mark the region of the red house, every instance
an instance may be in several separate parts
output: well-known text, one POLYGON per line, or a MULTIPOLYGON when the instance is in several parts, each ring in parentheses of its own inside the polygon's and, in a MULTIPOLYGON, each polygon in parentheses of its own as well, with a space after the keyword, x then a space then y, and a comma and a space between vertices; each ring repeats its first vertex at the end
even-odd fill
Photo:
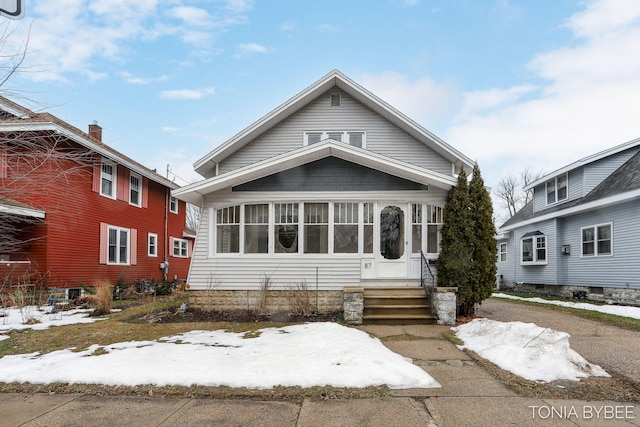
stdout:
POLYGON ((171 197, 171 190, 179 188, 175 183, 102 143, 102 129, 94 122, 86 133, 47 113, 36 113, 0 96, 0 279, 4 284, 19 282, 41 283, 55 288, 80 289, 101 280, 131 284, 141 280, 174 281, 187 278, 194 234, 185 228, 186 203, 171 197))

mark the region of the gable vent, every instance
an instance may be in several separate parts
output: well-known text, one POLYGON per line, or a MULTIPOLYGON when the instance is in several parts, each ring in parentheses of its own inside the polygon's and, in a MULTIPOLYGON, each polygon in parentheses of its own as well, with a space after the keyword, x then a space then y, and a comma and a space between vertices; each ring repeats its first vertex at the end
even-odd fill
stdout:
POLYGON ((333 106, 340 106, 341 104, 341 97, 340 93, 332 93, 330 96, 330 105, 333 106))

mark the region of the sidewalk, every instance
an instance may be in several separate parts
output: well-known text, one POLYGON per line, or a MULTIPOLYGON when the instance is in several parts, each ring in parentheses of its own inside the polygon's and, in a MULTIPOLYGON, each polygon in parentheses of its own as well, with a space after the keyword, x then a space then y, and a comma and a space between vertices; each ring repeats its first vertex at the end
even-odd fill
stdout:
MULTIPOLYGON (((635 403, 551 400, 519 397, 507 389, 441 335, 449 327, 425 325, 404 326, 364 326, 360 328, 380 338, 395 337, 406 339, 384 341, 390 349, 412 359, 443 385, 441 389, 421 389, 393 390, 390 397, 375 399, 362 399, 291 402, 201 399, 173 399, 114 396, 0 394, 0 426, 83 426, 92 425, 125 426, 181 426, 204 425, 241 426, 453 426, 457 427, 472 426, 640 426, 640 404, 635 403)), ((572 333, 571 346, 589 361, 617 371, 637 380, 638 360, 640 349, 640 333, 621 330, 542 308, 525 306, 490 299, 484 303, 478 314, 497 320, 515 320, 528 321, 572 333)))

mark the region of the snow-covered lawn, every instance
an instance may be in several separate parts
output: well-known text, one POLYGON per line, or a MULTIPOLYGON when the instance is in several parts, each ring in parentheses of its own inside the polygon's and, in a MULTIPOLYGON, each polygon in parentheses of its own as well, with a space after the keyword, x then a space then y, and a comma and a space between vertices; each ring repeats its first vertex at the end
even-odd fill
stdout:
POLYGON ((600 312, 629 318, 640 319, 640 307, 609 305, 600 305, 588 303, 554 300, 548 300, 536 297, 529 298, 525 298, 502 293, 495 293, 491 296, 505 299, 520 300, 530 302, 553 305, 600 312))
MULTIPOLYGON (((378 340, 359 330, 332 323, 309 323, 301 325, 262 329, 257 335, 221 331, 193 331, 152 341, 124 342, 104 346, 94 345, 86 349, 67 349, 44 354, 35 353, 0 357, 0 382, 63 383, 92 383, 112 385, 224 385, 232 387, 269 388, 277 385, 306 387, 328 385, 339 387, 362 387, 385 384, 392 388, 439 388, 440 384, 408 359, 389 350, 378 340)), ((530 380, 549 381, 562 378, 575 380, 591 375, 608 376, 599 366, 591 364, 570 348, 568 334, 521 322, 499 322, 486 319, 478 319, 453 329, 466 347, 503 368, 530 380)), ((49 314, 34 308, 22 313, 16 309, 0 309, 6 316, 0 318, 0 331, 29 328, 39 329, 76 323, 89 323, 102 319, 89 317, 86 309, 58 314, 49 314), (24 324, 25 314, 40 321, 33 324, 24 324)), ((584 309, 598 310, 607 309, 607 313, 639 318, 638 308, 540 300, 544 304, 556 303, 584 309)), ((504 294, 494 294, 499 297, 518 299, 504 294)), ((9 338, 0 334, 0 340, 9 338)))
POLYGON ((262 329, 256 337, 248 337, 244 334, 221 331, 193 331, 152 341, 125 342, 103 346, 95 345, 78 352, 67 349, 42 355, 37 353, 5 356, 0 360, 0 382, 26 382, 44 384, 55 382, 68 383, 88 383, 114 385, 193 385, 268 388, 279 385, 307 387, 329 385, 340 387, 363 387, 386 384, 391 388, 439 388, 440 384, 412 361, 389 350, 377 339, 359 330, 332 323, 309 323, 301 325, 262 329))

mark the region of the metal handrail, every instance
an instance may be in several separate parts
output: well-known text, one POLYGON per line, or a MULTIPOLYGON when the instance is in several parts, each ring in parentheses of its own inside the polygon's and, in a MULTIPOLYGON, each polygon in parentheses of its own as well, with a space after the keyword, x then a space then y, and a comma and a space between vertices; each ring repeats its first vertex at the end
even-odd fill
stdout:
POLYGON ((428 273, 431 278, 431 287, 435 287, 435 276, 431 270, 429 266, 429 263, 425 256, 423 251, 421 251, 421 286, 426 288, 426 286, 425 282, 427 274, 424 273, 428 273))

